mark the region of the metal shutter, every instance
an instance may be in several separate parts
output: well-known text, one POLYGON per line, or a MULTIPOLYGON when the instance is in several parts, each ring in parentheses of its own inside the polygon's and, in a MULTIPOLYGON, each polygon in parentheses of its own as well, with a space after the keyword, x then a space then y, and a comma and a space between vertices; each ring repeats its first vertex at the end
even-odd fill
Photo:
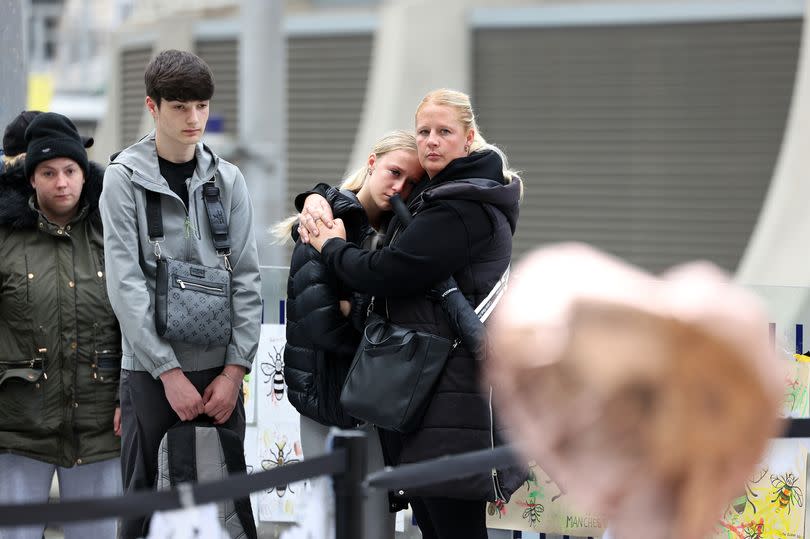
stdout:
POLYGON ((362 113, 372 49, 372 34, 356 35, 310 36, 289 36, 288 41, 288 147, 287 158, 288 182, 287 211, 293 213, 293 197, 320 181, 334 185, 340 181, 345 172, 362 113))
POLYGON ((140 126, 145 107, 145 100, 144 71, 151 58, 152 48, 148 46, 121 49, 120 66, 120 86, 121 92, 119 126, 119 148, 124 148, 138 141, 144 133, 140 133, 140 126))
POLYGON ((800 42, 802 20, 786 20, 594 27, 499 29, 478 28, 474 32, 473 98, 484 137, 504 148, 514 168, 522 169, 526 187, 515 244, 515 257, 544 242, 577 240, 591 243, 650 270, 658 270, 689 259, 705 258, 733 271, 737 265, 756 222, 778 154, 790 102, 800 42))
POLYGON ((224 133, 238 138, 239 128, 239 88, 238 84, 239 76, 239 40, 235 38, 196 40, 195 45, 195 53, 207 63, 214 74, 215 92, 210 107, 210 116, 222 116, 224 120, 224 133))

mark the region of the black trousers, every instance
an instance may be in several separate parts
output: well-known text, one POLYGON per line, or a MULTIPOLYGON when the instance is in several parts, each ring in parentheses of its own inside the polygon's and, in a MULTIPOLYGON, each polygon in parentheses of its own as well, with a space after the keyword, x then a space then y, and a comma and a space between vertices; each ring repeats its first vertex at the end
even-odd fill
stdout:
POLYGON ((423 539, 487 539, 486 518, 485 512, 486 502, 434 497, 420 497, 410 499, 411 506, 423 539))
MULTIPOLYGON (((122 370, 119 393, 122 421, 121 450, 121 463, 124 493, 147 489, 154 489, 156 482, 159 443, 169 428, 180 421, 166 398, 162 382, 153 378, 148 372, 122 370)), ((131 519, 122 519, 118 531, 120 539, 136 539, 148 535, 148 517, 138 517, 131 519)), ((222 367, 184 373, 202 395, 205 389, 222 371, 222 367)), ((237 433, 243 443, 245 434, 245 416, 243 399, 239 398, 231 417, 223 426, 237 433)))

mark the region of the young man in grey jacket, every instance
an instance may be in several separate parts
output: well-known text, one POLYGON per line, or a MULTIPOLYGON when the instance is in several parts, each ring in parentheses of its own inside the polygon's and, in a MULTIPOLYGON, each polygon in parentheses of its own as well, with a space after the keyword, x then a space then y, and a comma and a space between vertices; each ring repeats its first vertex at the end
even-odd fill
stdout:
MULTIPOLYGON (((145 70, 146 105, 155 122, 155 130, 116 156, 105 173, 100 209, 104 227, 105 259, 110 302, 121 325, 123 349, 120 395, 122 419, 122 471, 125 491, 154 488, 160 439, 173 424, 206 415, 215 423, 236 431, 244 441, 245 419, 241 390, 243 375, 249 372, 258 346, 261 314, 260 281, 257 250, 253 229, 253 210, 244 179, 237 167, 219 158, 200 141, 208 118, 208 105, 214 91, 213 75, 203 60, 188 52, 169 50, 159 53, 145 70), (156 247, 149 239, 146 206, 146 191, 159 193, 164 235, 159 247, 161 256, 226 269, 225 261, 214 248, 209 221, 202 197, 204 183, 213 180, 220 191, 230 239, 232 328, 230 342, 224 346, 192 344, 160 338, 155 327, 156 247)), ((143 517, 122 522, 119 535, 126 539, 145 536, 148 524, 143 517)))

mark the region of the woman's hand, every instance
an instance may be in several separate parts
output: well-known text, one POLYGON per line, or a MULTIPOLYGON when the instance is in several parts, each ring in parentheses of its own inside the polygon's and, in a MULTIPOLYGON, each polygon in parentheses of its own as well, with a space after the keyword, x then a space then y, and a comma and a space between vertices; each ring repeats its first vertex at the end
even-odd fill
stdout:
POLYGON ((302 211, 299 215, 299 224, 298 231, 302 243, 310 243, 310 236, 317 236, 320 234, 319 229, 319 222, 323 224, 327 229, 331 229, 334 223, 332 210, 328 202, 323 196, 313 193, 306 198, 302 211))
POLYGON ((327 228, 325 224, 319 224, 319 234, 310 236, 309 243, 320 253, 327 240, 334 238, 339 238, 346 239, 346 231, 342 219, 338 219, 333 220, 333 225, 331 228, 327 228))

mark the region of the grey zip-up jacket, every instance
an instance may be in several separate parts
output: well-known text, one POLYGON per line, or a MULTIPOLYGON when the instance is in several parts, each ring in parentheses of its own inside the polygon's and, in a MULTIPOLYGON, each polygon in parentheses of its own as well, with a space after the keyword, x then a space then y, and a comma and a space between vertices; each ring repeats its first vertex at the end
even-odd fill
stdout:
POLYGON ((244 178, 236 166, 218 157, 202 142, 196 145, 197 167, 192 178, 188 181, 189 207, 172 191, 159 172, 154 130, 142 140, 121 152, 107 168, 99 207, 104 227, 105 262, 110 303, 120 322, 122 337, 122 369, 146 371, 156 378, 165 371, 179 367, 184 371, 196 371, 232 364, 241 365, 250 371, 258 345, 261 317, 260 278, 257 249, 253 228, 253 209, 244 178), (231 244, 232 287, 232 333, 228 346, 200 345, 170 341, 157 335, 154 318, 156 263, 155 249, 148 236, 145 190, 160 193, 163 218, 164 240, 160 245, 162 256, 224 269, 224 260, 216 254, 202 197, 202 184, 215 177, 226 213, 231 244))

